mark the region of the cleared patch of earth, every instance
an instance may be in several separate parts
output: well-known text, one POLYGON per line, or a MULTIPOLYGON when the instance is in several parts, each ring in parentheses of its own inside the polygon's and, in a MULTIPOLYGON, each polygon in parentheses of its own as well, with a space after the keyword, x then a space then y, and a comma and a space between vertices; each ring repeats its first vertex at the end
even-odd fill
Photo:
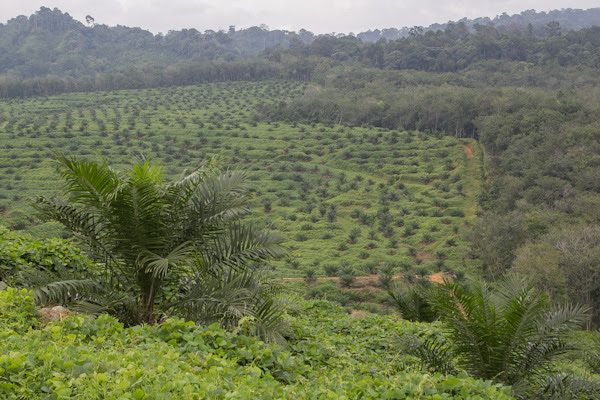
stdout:
POLYGON ((462 144, 463 147, 464 151, 467 156, 467 158, 473 158, 474 156, 473 143, 462 144))
MULTIPOLYGON (((356 276, 354 282, 352 286, 355 287, 369 287, 367 286, 377 287, 378 283, 378 277, 375 275, 370 275, 368 276, 356 276)), ((449 279, 449 276, 442 272, 439 272, 428 276, 431 282, 443 283, 444 278, 449 279)), ((316 282, 328 280, 332 280, 339 281, 339 277, 322 277, 320 278, 316 278, 316 282)), ((281 278, 285 281, 297 281, 304 280, 307 278, 297 277, 292 278, 281 278)), ((404 278, 404 275, 397 275, 392 278, 395 279, 399 279, 404 278)))

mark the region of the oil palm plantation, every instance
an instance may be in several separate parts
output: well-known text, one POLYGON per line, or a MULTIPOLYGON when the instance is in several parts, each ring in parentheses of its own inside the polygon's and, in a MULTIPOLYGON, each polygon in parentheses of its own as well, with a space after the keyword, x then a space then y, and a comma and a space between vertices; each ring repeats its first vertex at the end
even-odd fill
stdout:
POLYGON ((78 285, 73 279, 67 286, 54 282, 51 290, 41 284, 51 298, 77 301, 80 307, 91 310, 112 312, 128 324, 155 322, 160 314, 179 313, 198 321, 217 321, 226 325, 245 316, 262 319, 269 324, 276 324, 279 314, 272 288, 247 266, 249 262, 268 260, 283 255, 282 236, 272 231, 256 229, 241 222, 241 218, 249 213, 249 193, 244 173, 237 171, 220 171, 217 159, 207 160, 175 182, 165 182, 162 167, 152 165, 145 159, 140 159, 125 173, 116 172, 103 160, 97 163, 57 154, 56 158, 64 185, 61 196, 52 198, 36 198, 34 204, 42 218, 61 222, 102 267, 78 285), (90 286, 90 278, 99 284, 90 286))

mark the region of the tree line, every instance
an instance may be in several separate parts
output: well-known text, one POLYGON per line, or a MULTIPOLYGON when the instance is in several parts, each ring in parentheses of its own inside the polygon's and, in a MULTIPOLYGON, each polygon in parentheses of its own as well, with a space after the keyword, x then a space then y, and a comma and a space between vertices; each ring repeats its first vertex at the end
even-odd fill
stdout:
MULTIPOLYGON (((238 31, 233 26, 230 32, 198 31, 194 29, 170 32, 166 35, 154 35, 138 28, 95 26, 87 27, 59 11, 43 7, 31 17, 17 17, 0 27, 0 98, 8 98, 55 94, 60 92, 122 89, 185 85, 224 80, 288 79, 309 80, 323 70, 337 66, 386 70, 460 73, 450 78, 466 86, 480 86, 483 82, 488 86, 516 85, 533 86, 548 85, 546 74, 552 75, 554 81, 560 81, 564 70, 596 70, 600 65, 600 27, 593 27, 563 34, 558 23, 547 24, 547 37, 536 37, 531 31, 502 31, 492 24, 475 24, 472 29, 463 22, 445 24, 444 29, 424 31, 415 27, 408 36, 391 41, 383 39, 373 43, 365 43, 353 35, 315 35, 303 29, 299 32, 269 31, 267 27, 254 27, 238 31)), ((571 72, 568 77, 571 82, 575 73, 571 72)), ((449 79, 442 74, 440 79, 449 79)))

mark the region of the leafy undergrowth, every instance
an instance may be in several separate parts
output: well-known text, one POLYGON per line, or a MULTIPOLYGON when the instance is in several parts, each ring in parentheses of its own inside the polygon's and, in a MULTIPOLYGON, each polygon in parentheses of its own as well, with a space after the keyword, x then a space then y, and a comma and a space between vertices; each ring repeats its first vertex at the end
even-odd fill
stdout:
POLYGON ((395 343, 403 334, 434 335, 439 333, 440 325, 416 324, 398 321, 394 318, 380 316, 355 319, 345 314, 337 307, 322 301, 302 303, 296 316, 291 317, 296 328, 294 336, 285 347, 265 344, 242 334, 252 326, 249 320, 235 332, 227 332, 215 326, 201 327, 182 320, 172 319, 160 325, 125 328, 110 316, 102 315, 95 319, 76 315, 44 325, 38 321, 31 294, 10 288, 0 292, 0 346, 3 350, 0 356, 0 397, 15 399, 218 399, 232 398, 360 399, 509 399, 510 388, 497 386, 488 381, 475 380, 464 375, 456 376, 432 375, 422 371, 417 359, 400 353, 395 343))

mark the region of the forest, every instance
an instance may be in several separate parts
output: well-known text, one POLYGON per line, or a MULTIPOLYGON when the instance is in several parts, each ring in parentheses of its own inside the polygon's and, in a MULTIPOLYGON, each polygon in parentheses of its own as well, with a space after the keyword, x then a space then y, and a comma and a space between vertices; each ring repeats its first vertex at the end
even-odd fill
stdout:
POLYGON ((600 45, 599 9, 534 12, 399 29, 375 30, 354 35, 315 35, 310 32, 270 31, 266 26, 221 31, 181 30, 158 35, 136 28, 77 22, 67 13, 43 7, 30 17, 20 16, 0 25, 0 342, 0 395, 12 399, 298 398, 303 399, 595 399, 600 397, 600 113, 599 93, 600 45))

